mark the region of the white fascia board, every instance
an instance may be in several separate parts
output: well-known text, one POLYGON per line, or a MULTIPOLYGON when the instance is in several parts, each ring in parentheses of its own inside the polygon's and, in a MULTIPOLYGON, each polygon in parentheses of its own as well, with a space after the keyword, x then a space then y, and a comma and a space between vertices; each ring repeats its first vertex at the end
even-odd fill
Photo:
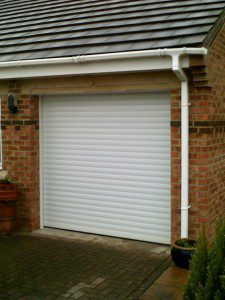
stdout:
MULTIPOLYGON (((93 60, 81 61, 80 63, 76 61, 64 62, 47 63, 39 64, 24 64, 5 65, 0 63, 0 79, 7 79, 30 78, 45 77, 58 76, 87 75, 96 74, 117 73, 130 72, 153 71, 163 71, 172 69, 172 61, 170 56, 153 56, 149 57, 140 57, 122 58, 110 60, 93 60)), ((181 57, 181 68, 189 68, 189 58, 187 55, 181 57)))

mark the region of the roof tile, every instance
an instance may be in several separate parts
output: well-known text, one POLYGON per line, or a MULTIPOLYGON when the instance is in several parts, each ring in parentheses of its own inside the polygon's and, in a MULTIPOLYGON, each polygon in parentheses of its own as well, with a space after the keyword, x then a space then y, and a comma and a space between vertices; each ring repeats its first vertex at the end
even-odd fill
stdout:
POLYGON ((201 46, 225 7, 225 0, 189 0, 185 1, 171 0, 89 0, 58 0, 53 2, 48 0, 22 0, 18 1, 0 1, 1 16, 0 21, 0 61, 6 61, 69 56, 115 52, 144 50, 168 47, 201 46))

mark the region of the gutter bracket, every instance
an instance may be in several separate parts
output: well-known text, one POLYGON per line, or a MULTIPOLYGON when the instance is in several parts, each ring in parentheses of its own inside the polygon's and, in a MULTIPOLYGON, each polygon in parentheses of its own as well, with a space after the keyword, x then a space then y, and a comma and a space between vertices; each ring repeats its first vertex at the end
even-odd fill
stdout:
POLYGON ((18 59, 17 63, 17 67, 20 68, 22 66, 20 61, 18 59))
POLYGON ((79 64, 81 64, 85 62, 85 59, 83 55, 82 56, 80 55, 78 56, 73 56, 72 59, 73 62, 79 64))

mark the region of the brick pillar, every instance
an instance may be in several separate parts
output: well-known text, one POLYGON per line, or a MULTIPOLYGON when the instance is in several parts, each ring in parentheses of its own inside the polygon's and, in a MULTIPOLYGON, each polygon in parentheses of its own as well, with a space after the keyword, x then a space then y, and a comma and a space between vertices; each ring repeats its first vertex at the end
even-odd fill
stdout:
POLYGON ((15 178, 19 188, 19 199, 17 207, 17 214, 19 222, 22 228, 27 230, 31 230, 39 228, 39 124, 39 102, 37 97, 31 97, 21 94, 20 85, 20 81, 10 81, 8 84, 8 91, 15 93, 18 99, 18 113, 14 115, 10 115, 7 106, 7 94, 2 99, 2 137, 3 141, 2 145, 3 159, 3 170, 7 170, 9 177, 15 178))

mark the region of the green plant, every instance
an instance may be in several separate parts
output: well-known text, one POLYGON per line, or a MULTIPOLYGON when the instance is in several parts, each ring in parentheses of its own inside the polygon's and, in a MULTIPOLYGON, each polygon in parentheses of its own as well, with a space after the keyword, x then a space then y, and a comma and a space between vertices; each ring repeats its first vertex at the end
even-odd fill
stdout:
POLYGON ((184 287, 184 299, 190 300, 194 299, 199 300, 223 300, 225 293, 225 218, 221 218, 217 224, 215 236, 209 248, 206 237, 205 230, 203 229, 197 242, 197 247, 195 253, 192 258, 189 275, 187 283, 184 287))
POLYGON ((207 271, 207 279, 205 287, 205 299, 224 299, 223 296, 224 295, 222 289, 223 283, 222 285, 223 278, 225 275, 225 221, 225 217, 224 219, 220 219, 217 225, 215 238, 214 239, 211 246, 211 250, 209 254, 209 259, 207 271))
POLYGON ((16 182, 14 180, 7 177, 0 179, 0 184, 11 184, 16 182))
POLYGON ((201 292, 206 281, 206 275, 208 256, 208 244, 205 232, 205 229, 203 228, 197 241, 197 244, 196 249, 191 261, 189 274, 188 281, 184 288, 184 299, 199 299, 194 297, 201 292))
POLYGON ((176 241, 176 245, 181 246, 179 247, 191 248, 195 248, 196 246, 196 242, 193 240, 181 239, 176 241))

